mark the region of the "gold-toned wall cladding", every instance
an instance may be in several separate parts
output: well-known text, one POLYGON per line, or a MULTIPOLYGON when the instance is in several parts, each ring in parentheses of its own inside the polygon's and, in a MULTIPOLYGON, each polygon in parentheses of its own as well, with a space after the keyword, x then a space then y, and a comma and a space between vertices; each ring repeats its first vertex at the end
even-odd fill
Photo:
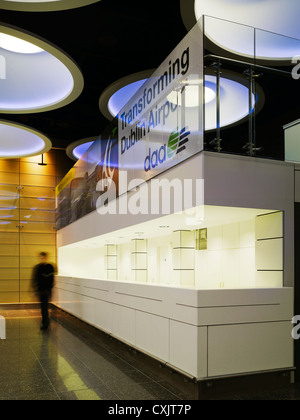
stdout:
POLYGON ((1 254, 0 259, 0 268, 18 268, 20 260, 19 261, 19 256, 2 256, 1 254))
POLYGON ((4 292, 18 292, 19 290, 19 281, 17 280, 0 280, 0 294, 4 292))
POLYGON ((20 244, 25 245, 31 244, 42 245, 54 246, 55 248, 56 242, 56 237, 55 233, 50 234, 36 233, 27 233, 23 232, 20 236, 20 244))
POLYGON ((32 292, 34 291, 32 287, 32 281, 30 280, 21 280, 20 283, 20 291, 22 292, 29 293, 27 292, 32 292))
POLYGON ((20 301, 20 299, 19 292, 0 292, 0 303, 19 303, 20 301))
POLYGON ((0 294, 0 303, 36 302, 37 299, 31 288, 32 271, 34 266, 39 263, 38 253, 43 252, 49 252, 49 261, 56 265, 56 245, 55 212, 56 203, 55 188, 57 184, 57 174, 64 176, 69 170, 69 161, 64 151, 53 150, 43 155, 43 161, 48 166, 40 166, 41 156, 30 157, 19 159, 0 159, 0 294))
POLYGON ((42 221, 55 222, 55 213, 52 211, 42 210, 44 211, 34 210, 36 211, 30 210, 21 210, 20 213, 20 219, 23 221, 29 221, 27 220, 34 221, 42 221))
MULTIPOLYGON (((44 163, 48 164, 52 164, 55 165, 56 163, 56 153, 52 151, 48 152, 43 155, 43 159, 44 163)), ((34 156, 30 157, 22 158, 20 160, 20 163, 24 162, 31 163, 35 163, 37 164, 41 162, 41 156, 34 156)))
POLYGON ((55 201, 54 199, 36 198, 31 198, 21 197, 20 200, 20 208, 23 209, 31 209, 32 211, 41 210, 50 210, 55 211, 55 201))
POLYGON ((55 223, 43 222, 20 222, 20 228, 21 232, 30 233, 38 233, 36 232, 45 233, 51 233, 55 232, 55 223))
POLYGON ((8 223, 6 224, 0 223, 0 234, 2 237, 2 233, 14 233, 19 231, 18 224, 20 222, 16 221, 3 221, 8 223))
POLYGON ((0 268, 0 280, 19 280, 19 269, 17 268, 0 268))
POLYGON ((1 257, 11 255, 9 256, 19 255, 19 246, 18 244, 10 245, 6 245, 8 244, 2 245, 0 243, 0 255, 1 257))
POLYGON ((35 198, 40 198, 45 199, 49 198, 50 199, 54 199, 55 197, 55 188, 51 187, 45 187, 25 186, 21 186, 21 188, 19 192, 20 193, 20 197, 35 198))
POLYGON ((0 197, 0 207, 1 211, 0 212, 2 216, 3 212, 8 212, 11 210, 15 210, 19 205, 19 199, 12 198, 1 196, 0 197))
POLYGON ((37 185, 45 187, 51 187, 55 188, 56 186, 56 177, 54 176, 40 175, 31 174, 33 175, 27 174, 20 174, 20 185, 36 186, 37 185))
MULTIPOLYGON (((0 159, 0 172, 8 172, 19 173, 20 165, 19 161, 17 160, 6 160, 0 159)), ((1 177, 2 173, 1 175, 0 173, 0 179, 1 177)))
MULTIPOLYGON (((19 264, 21 268, 26 268, 31 269, 40 262, 38 256, 38 255, 34 256, 20 256, 19 259, 19 264)), ((50 260, 52 259, 51 257, 50 260)))
POLYGON ((20 281, 27 280, 31 281, 33 272, 33 268, 20 268, 20 281))
POLYGON ((15 185, 19 185, 19 174, 18 172, 12 173, 14 172, 1 172, 0 175, 0 184, 6 184, 15 185))
POLYGON ((22 174, 26 174, 45 175, 56 176, 56 166, 51 164, 49 164, 46 166, 41 166, 37 164, 39 163, 25 162, 20 162, 20 173, 22 174))
POLYGON ((20 298, 19 296, 20 302, 29 303, 36 303, 37 300, 36 295, 34 292, 20 292, 20 298))
MULTIPOLYGON (((31 245, 20 245, 20 255, 25 256, 30 256, 37 257, 39 253, 40 251, 41 253, 41 246, 39 245, 33 244, 31 245)), ((49 259, 52 255, 52 257, 55 257, 56 251, 55 247, 51 246, 45 246, 44 244, 42 251, 45 252, 49 253, 49 259)))
POLYGON ((0 238, 0 243, 3 244, 19 244, 19 233, 8 233, 2 232, 0 238))
MULTIPOLYGON (((3 198, 10 199, 15 199, 19 198, 20 193, 19 190, 19 186, 17 185, 9 185, 1 184, 0 182, 0 198, 5 199, 3 198)), ((0 174, 0 179, 1 177, 1 172, 0 174)))

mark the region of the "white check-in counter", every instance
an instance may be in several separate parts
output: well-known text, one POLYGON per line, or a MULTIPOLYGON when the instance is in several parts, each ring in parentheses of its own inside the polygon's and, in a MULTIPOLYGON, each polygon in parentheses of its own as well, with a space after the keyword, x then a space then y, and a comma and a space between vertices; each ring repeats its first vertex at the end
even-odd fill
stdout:
POLYGON ((54 305, 74 315, 82 320, 179 371, 198 380, 244 374, 264 372, 293 368, 293 345, 291 320, 293 316, 293 288, 217 290, 200 290, 163 286, 83 279, 67 277, 57 277, 53 298, 54 305))

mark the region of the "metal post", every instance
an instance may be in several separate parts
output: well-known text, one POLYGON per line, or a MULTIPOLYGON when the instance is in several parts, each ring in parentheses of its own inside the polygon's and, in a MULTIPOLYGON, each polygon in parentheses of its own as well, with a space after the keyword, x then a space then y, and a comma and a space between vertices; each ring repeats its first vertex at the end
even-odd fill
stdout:
POLYGON ((221 140, 221 106, 220 99, 221 101, 220 92, 221 88, 220 84, 221 80, 221 63, 219 59, 218 62, 213 63, 212 66, 213 69, 216 74, 216 137, 215 139, 211 141, 211 145, 214 145, 217 152, 221 152, 222 148, 221 147, 222 138, 221 140))

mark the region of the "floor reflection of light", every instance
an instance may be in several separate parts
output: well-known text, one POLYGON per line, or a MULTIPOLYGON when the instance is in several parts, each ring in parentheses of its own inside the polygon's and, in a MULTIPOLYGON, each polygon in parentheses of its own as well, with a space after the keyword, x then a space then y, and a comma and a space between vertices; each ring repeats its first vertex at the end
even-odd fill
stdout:
POLYGON ((57 364, 57 369, 58 373, 62 380, 67 390, 74 393, 78 400, 102 400, 95 391, 89 388, 72 367, 62 356, 58 355, 57 364))

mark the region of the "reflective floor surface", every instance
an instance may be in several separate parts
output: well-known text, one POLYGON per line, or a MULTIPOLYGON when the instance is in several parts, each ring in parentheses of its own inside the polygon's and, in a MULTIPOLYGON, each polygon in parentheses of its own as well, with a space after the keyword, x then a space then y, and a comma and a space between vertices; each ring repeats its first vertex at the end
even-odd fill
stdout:
MULTIPOLYGON (((0 314, 6 318, 6 340, 0 340, 0 400, 181 400, 188 400, 195 399, 191 395, 176 387, 171 382, 159 375, 147 365, 140 362, 130 355, 129 350, 106 335, 92 329, 61 312, 52 316, 50 327, 47 332, 40 331, 40 314, 38 309, 24 310, 4 310, 0 308, 0 314)), ((233 398, 237 399, 296 400, 300 399, 300 386, 294 386, 271 393, 233 398)))

